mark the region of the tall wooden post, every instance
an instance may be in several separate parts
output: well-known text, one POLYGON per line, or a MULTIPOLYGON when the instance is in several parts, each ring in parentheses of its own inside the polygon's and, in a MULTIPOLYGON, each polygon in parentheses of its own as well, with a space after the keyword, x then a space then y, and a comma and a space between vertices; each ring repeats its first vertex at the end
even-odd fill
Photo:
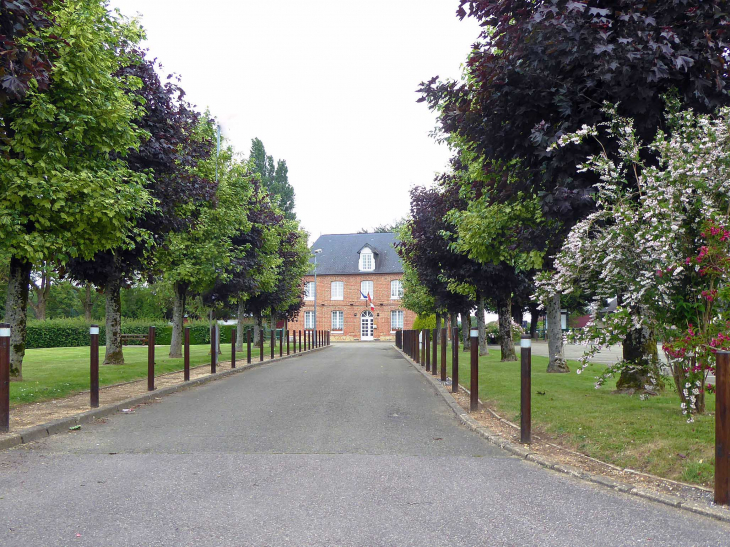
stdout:
POLYGON ((452 327, 452 332, 452 393, 457 393, 459 386, 459 334, 458 327, 452 327))
POLYGON ((471 393, 470 400, 470 412, 478 410, 478 345, 478 329, 471 329, 470 332, 471 360, 470 389, 471 393))
POLYGON ((150 326, 148 333, 148 391, 154 391, 155 389, 154 377, 155 373, 155 326, 150 326))
POLYGON ((231 368, 234 369, 236 368, 236 348, 237 330, 234 326, 231 331, 231 368))
POLYGON ((186 382, 190 380, 190 327, 185 327, 184 332, 184 381, 186 382))
POLYGON ((716 351, 716 386, 715 439, 715 485, 714 502, 719 505, 727 505, 730 501, 730 351, 716 351))
POLYGON ((526 444, 531 444, 531 339, 529 334, 523 334, 521 337, 521 435, 521 443, 526 444))
POLYGON ((91 325, 90 328, 90 408, 99 408, 99 325, 91 325))

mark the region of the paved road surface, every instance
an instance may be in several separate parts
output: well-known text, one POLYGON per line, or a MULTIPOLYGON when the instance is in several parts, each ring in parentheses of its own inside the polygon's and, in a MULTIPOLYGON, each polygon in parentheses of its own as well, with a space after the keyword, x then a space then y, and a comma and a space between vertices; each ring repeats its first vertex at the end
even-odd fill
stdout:
POLYGON ((257 368, 231 378, 171 396, 129 414, 115 415, 104 424, 84 425, 81 430, 0 453, 0 545, 170 546, 195 545, 336 546, 621 545, 729 545, 730 526, 578 481, 509 456, 462 427, 428 383, 387 344, 346 344, 304 357, 257 368))

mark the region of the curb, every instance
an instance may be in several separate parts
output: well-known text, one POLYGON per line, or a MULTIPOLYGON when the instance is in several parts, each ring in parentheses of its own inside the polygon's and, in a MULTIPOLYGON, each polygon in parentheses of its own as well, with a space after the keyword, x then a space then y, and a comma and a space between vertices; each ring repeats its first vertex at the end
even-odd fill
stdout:
POLYGON ((602 475, 593 474, 576 467, 560 463, 550 458, 532 452, 523 445, 515 444, 494 433, 486 427, 481 425, 466 412, 443 385, 438 377, 426 372, 424 367, 412 360, 401 350, 394 345, 393 348, 410 364, 428 380, 437 393, 441 395, 454 412, 461 423, 491 443, 517 457, 555 471, 623 493, 628 494, 721 521, 730 524, 730 511, 725 510, 691 501, 686 501, 679 497, 657 492, 618 481, 602 475))
POLYGON ((230 369, 194 379, 186 382, 162 388, 109 405, 21 430, 0 440, 0 451, 42 439, 49 436, 69 431, 70 427, 77 425, 89 423, 97 419, 114 414, 126 408, 147 402, 160 397, 193 388, 214 381, 265 365, 283 361, 316 352, 323 351, 332 345, 317 348, 264 361, 253 362, 249 364, 243 363, 243 365, 234 369, 230 369))

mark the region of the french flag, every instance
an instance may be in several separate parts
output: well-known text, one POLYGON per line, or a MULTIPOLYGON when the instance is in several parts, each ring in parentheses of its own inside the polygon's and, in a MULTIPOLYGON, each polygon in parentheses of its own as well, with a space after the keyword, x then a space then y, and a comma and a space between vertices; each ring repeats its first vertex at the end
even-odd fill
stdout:
POLYGON ((369 306, 371 311, 374 311, 374 304, 368 291, 367 296, 361 291, 360 290, 362 298, 367 300, 368 306, 369 306))

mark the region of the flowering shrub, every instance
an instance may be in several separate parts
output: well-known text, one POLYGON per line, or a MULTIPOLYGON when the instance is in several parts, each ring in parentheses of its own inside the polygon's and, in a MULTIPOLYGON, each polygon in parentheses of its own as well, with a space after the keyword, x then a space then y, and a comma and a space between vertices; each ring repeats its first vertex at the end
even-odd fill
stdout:
MULTIPOLYGON (((577 133, 563 136, 554 146, 566 146, 586 138, 599 138, 599 130, 619 144, 618 157, 592 156, 579 169, 597 172, 601 179, 596 190, 597 210, 573 228, 556 258, 554 275, 543 274, 537 281, 540 295, 578 291, 591 295, 592 322, 575 339, 587 346, 582 365, 583 369, 594 352, 608 345, 623 342, 631 333, 644 332, 645 354, 640 363, 619 363, 598 379, 598 388, 608 376, 631 366, 644 366, 657 360, 650 353, 655 334, 663 339, 674 381, 680 395, 683 412, 688 415, 704 410, 705 380, 712 370, 714 349, 730 346, 726 317, 728 259, 730 234, 727 230, 730 190, 730 109, 723 109, 714 117, 679 110, 676 102, 669 99, 667 118, 671 133, 659 132, 651 145, 645 146, 636 138, 632 120, 619 117, 611 106, 605 107, 611 121, 594 128, 585 127, 577 133), (619 305, 615 313, 600 316, 606 300, 619 297, 619 305)), ((645 391, 651 393, 658 378, 650 371, 645 391)))

